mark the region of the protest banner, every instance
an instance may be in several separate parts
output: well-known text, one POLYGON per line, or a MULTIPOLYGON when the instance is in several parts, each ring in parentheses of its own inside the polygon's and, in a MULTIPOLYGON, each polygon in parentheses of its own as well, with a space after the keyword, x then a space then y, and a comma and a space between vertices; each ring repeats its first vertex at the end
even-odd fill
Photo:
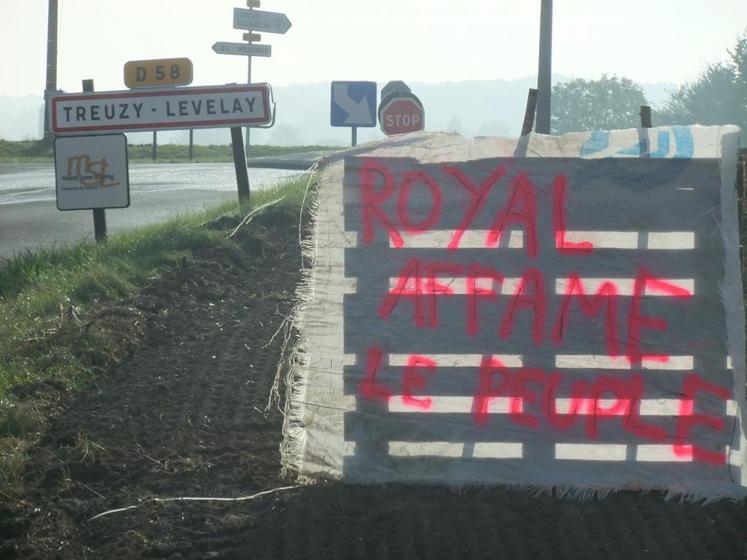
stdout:
POLYGON ((520 142, 497 139, 464 140, 454 135, 411 135, 351 150, 326 164, 321 179, 305 301, 296 315, 301 337, 289 383, 283 459, 286 469, 307 477, 331 476, 362 483, 407 482, 459 485, 506 483, 590 495, 617 489, 664 489, 675 495, 710 498, 745 496, 745 410, 744 319, 735 182, 738 128, 732 127, 674 127, 525 138, 520 142))

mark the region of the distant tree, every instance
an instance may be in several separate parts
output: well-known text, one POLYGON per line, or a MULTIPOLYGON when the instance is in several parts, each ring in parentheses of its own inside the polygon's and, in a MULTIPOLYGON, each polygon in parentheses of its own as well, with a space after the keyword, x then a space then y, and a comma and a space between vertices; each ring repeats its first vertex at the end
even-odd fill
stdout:
POLYGON ((657 112, 654 124, 706 124, 736 124, 747 131, 747 35, 738 38, 734 49, 729 51, 729 60, 709 65, 696 81, 684 85, 670 95, 662 110, 657 112))
POLYGON ((483 123, 478 132, 478 136, 490 136, 507 137, 511 135, 511 128, 506 122, 502 121, 492 120, 483 123))
POLYGON ((577 131, 612 129, 636 127, 640 125, 640 106, 647 104, 642 88, 627 78, 603 75, 599 80, 574 79, 568 82, 558 84, 553 88, 551 125, 553 133, 561 133, 577 131))
POLYGON ((455 132, 459 133, 464 136, 466 136, 465 129, 461 121, 461 120, 457 114, 453 114, 446 126, 446 130, 455 132))

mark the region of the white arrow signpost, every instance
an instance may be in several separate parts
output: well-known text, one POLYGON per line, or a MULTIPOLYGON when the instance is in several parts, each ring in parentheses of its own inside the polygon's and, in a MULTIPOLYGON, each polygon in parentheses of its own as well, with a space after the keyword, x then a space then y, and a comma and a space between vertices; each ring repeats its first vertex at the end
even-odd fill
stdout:
POLYGON ((233 28, 238 29, 282 34, 286 33, 291 26, 291 22, 284 13, 271 12, 251 9, 234 8, 233 17, 233 28))
POLYGON ((213 51, 219 54, 239 55, 250 56, 271 57, 271 45, 244 43, 222 42, 216 42, 212 47, 213 51))

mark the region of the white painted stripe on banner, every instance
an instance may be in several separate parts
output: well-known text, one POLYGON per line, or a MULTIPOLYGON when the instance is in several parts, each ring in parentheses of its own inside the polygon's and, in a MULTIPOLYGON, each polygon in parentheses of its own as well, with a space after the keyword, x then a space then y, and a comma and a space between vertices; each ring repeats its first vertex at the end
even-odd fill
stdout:
MULTIPOLYGON (((457 230, 450 230, 430 230, 419 233, 400 232, 404 244, 402 248, 447 248, 457 230)), ((494 249, 500 248, 500 241, 494 248, 487 245, 488 230, 472 230, 468 229, 463 232, 458 245, 459 249, 477 248, 494 249)), ((524 235, 523 231, 512 230, 505 233, 509 234, 508 248, 513 249, 524 248, 524 235)), ((390 236, 389 243, 390 247, 395 247, 390 236)))
POLYGON ((625 461, 627 452, 627 445, 623 444, 582 444, 560 443, 555 445, 555 458, 559 460, 575 460, 598 461, 625 461))
MULTIPOLYGON (((475 291, 493 291, 498 295, 511 295, 516 294, 521 278, 504 278, 502 282, 498 282, 494 278, 488 277, 477 277, 475 281, 475 291)), ((452 277, 436 276, 433 281, 440 286, 447 287, 452 295, 465 295, 469 293, 467 288, 468 284, 466 277, 452 277)), ((405 280, 401 290, 405 292, 415 292, 416 286, 415 279, 410 277, 405 280)), ((400 277, 389 277, 389 290, 392 291, 396 289, 400 282, 400 277)), ((429 287, 427 278, 421 278, 423 292, 428 294, 429 287)), ((439 287, 435 287, 436 295, 440 294, 439 287)))
MULTIPOLYGON (((482 354, 413 354, 428 358, 436 362, 438 367, 480 367, 483 356, 482 354)), ((493 355, 494 358, 498 360, 506 367, 522 367, 523 360, 521 355, 493 355)), ((411 354, 389 354, 389 366, 406 366, 411 354)))
MULTIPOLYGON (((426 408, 404 402, 402 395, 392 395, 388 402, 388 411, 394 413, 417 413, 446 414, 450 413, 467 414, 472 412, 474 400, 473 396, 444 396, 422 395, 412 395, 416 400, 423 401, 430 399, 430 407, 426 408)), ((508 414, 510 409, 510 400, 507 396, 488 399, 487 414, 508 414)), ((519 403, 517 412, 521 412, 521 405, 519 403)), ((516 399, 520 403, 521 399, 516 399)))
MULTIPOLYGON (((468 414, 473 413, 474 397, 470 396, 452 396, 412 395, 416 399, 423 402, 430 398, 430 406, 426 407, 405 403, 402 395, 392 395, 388 403, 388 411, 393 413, 468 414)), ((687 401, 678 399, 642 399, 637 413, 641 416, 680 416, 680 404, 687 401)), ((606 398, 597 400, 597 408, 610 416, 624 416, 627 412, 628 399, 620 399, 606 398)), ((511 397, 495 397, 488 399, 488 414, 510 414, 511 397)), ((577 400, 575 413, 582 416, 594 414, 594 398, 581 398, 577 400)), ((572 398, 556 398, 554 410, 556 414, 571 414, 572 398)), ((726 403, 725 416, 736 416, 738 408, 737 402, 729 399, 726 403)), ((515 406, 517 414, 523 412, 523 399, 517 397, 515 406)))
POLYGON ((692 445, 685 445, 681 446, 684 453, 681 456, 675 453, 673 445, 647 444, 642 444, 637 446, 636 456, 636 460, 642 462, 692 462, 692 445))
POLYGON ((685 231, 683 232, 648 232, 648 238, 647 249, 652 250, 691 250, 695 249, 695 232, 685 231))
POLYGON ((565 241, 569 243, 576 243, 587 242, 591 243, 594 248, 615 249, 637 249, 639 232, 635 231, 619 232, 621 231, 586 231, 570 230, 565 232, 565 241))
MULTIPOLYGON (((594 296, 606 281, 614 284, 615 289, 617 296, 633 296, 635 287, 635 278, 580 278, 584 293, 588 296, 594 296)), ((691 294, 694 293, 694 279, 660 279, 665 282, 674 286, 685 290, 691 294)), ((659 289, 652 283, 647 283, 643 292, 643 296, 654 296, 669 297, 674 295, 665 291, 659 289)), ((558 278, 555 282, 555 293, 561 295, 565 294, 569 291, 570 278, 558 278)))
MULTIPOLYGON (((390 441, 388 445, 389 455, 397 457, 443 457, 458 458, 464 455, 465 444, 452 442, 412 442, 390 441)), ((473 446, 471 458, 491 458, 498 459, 523 458, 523 447, 522 443, 504 442, 475 442, 473 446)))
POLYGON ((694 366, 694 358, 690 354, 685 356, 667 356, 666 359, 648 358, 643 358, 642 363, 642 369, 647 370, 677 370, 681 371, 688 370, 692 370, 694 366))
POLYGON ((599 369, 631 369, 630 361, 623 357, 614 357, 606 355, 556 355, 555 360, 555 365, 557 368, 570 369, 586 369, 590 368, 599 369))
POLYGON ((695 235, 693 231, 670 232, 656 232, 640 233, 636 231, 588 231, 570 230, 565 232, 565 241, 573 243, 590 242, 595 249, 626 249, 633 250, 638 249, 640 236, 647 238, 646 249, 651 250, 693 250, 695 246, 695 235))
MULTIPOLYGON (((590 242, 595 249, 623 249, 636 250, 639 245, 639 232, 631 231, 622 232, 614 231, 588 231, 570 230, 565 232, 565 241, 573 243, 590 242)), ((647 236, 646 250, 693 250, 695 246, 695 233, 690 230, 680 232, 648 232, 647 236)), ((457 230, 431 230, 418 234, 400 232, 405 248, 447 248, 457 230)), ((464 231, 459 242, 459 248, 489 248, 494 249, 498 247, 487 247, 486 243, 489 230, 468 230, 464 231)), ((359 243, 359 236, 357 231, 344 231, 341 238, 334 238, 335 247, 341 245, 346 248, 357 247, 359 243)), ((508 231, 509 237, 508 248, 517 249, 524 247, 524 232, 520 230, 508 231)), ((323 246, 333 246, 324 244, 324 240, 320 238, 319 243, 323 246)), ((390 247, 394 247, 390 237, 390 247)))
MULTIPOLYGON (((642 399, 640 402, 640 409, 639 414, 642 416, 678 416, 680 409, 680 399, 642 399)), ((607 398, 597 400, 597 407, 605 411, 605 414, 621 416, 627 413, 625 409, 629 399, 611 399, 607 398), (620 410, 610 410, 614 407, 620 410)), ((577 399, 576 408, 576 414, 583 415, 594 414, 594 399, 590 398, 584 398, 582 399, 577 399)), ((567 414, 571 412, 571 406, 573 403, 573 399, 567 398, 559 398, 555 400, 555 411, 559 414, 567 414)))
MULTIPOLYGON (((567 369, 616 369, 627 370, 631 369, 631 363, 626 357, 622 356, 613 357, 606 355, 556 355, 555 360, 556 367, 567 369)), ((648 357, 643 358, 641 364, 642 369, 647 370, 674 370, 681 371, 693 369, 693 356, 668 356, 664 358, 648 357)))
POLYGON ((523 444, 519 443, 499 442, 475 442, 472 457, 477 458, 496 458, 500 459, 519 458, 523 458, 523 444))
POLYGON ((444 442, 410 442, 390 441, 388 445, 389 455, 401 457, 418 456, 460 457, 463 455, 464 443, 444 442))

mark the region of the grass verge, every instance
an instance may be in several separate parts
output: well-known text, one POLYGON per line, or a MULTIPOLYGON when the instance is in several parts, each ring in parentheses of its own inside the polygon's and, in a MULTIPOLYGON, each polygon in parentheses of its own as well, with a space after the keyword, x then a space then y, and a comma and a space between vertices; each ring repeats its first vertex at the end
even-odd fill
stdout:
POLYGON ((235 247, 234 240, 227 238, 227 231, 250 211, 281 197, 278 205, 299 212, 308 179, 307 175, 273 189, 254 194, 249 205, 229 204, 198 213, 183 215, 167 222, 149 226, 111 237, 106 243, 88 243, 24 254, 0 261, 0 494, 15 500, 22 495, 21 473, 27 448, 43 433, 45 419, 54 409, 56 399, 65 392, 82 388, 103 371, 118 363, 144 335, 144 321, 140 310, 126 304, 126 300, 173 268, 191 260, 204 250, 235 247))

